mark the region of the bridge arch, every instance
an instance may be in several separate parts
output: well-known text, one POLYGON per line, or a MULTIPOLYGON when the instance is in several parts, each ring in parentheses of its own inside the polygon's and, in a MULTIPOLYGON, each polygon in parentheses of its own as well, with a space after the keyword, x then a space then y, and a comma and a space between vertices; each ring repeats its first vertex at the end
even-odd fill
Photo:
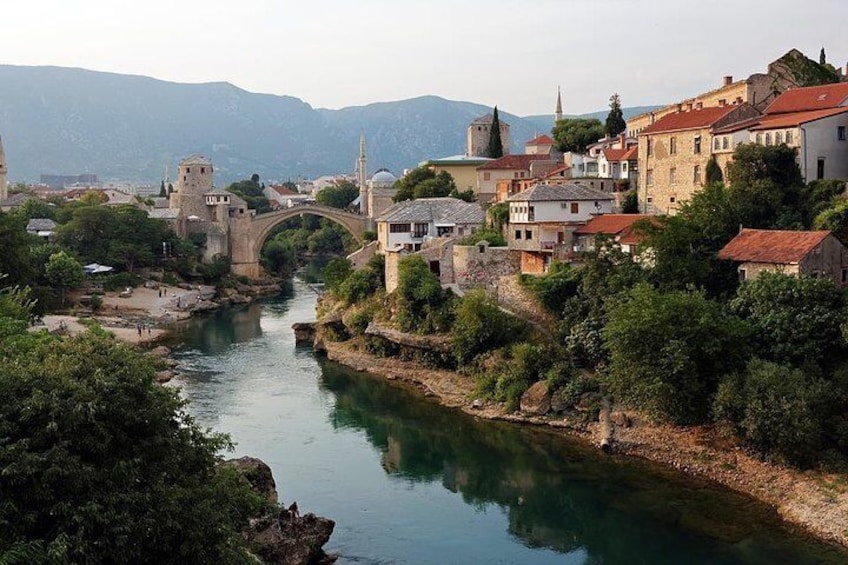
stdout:
POLYGON ((364 233, 370 224, 369 217, 318 204, 306 204, 249 217, 235 219, 231 228, 231 259, 232 269, 234 274, 257 278, 261 270, 259 264, 260 253, 265 241, 274 228, 287 219, 308 214, 328 219, 340 225, 348 231, 360 245, 364 243, 364 233), (249 226, 241 226, 245 221, 249 221, 249 226))

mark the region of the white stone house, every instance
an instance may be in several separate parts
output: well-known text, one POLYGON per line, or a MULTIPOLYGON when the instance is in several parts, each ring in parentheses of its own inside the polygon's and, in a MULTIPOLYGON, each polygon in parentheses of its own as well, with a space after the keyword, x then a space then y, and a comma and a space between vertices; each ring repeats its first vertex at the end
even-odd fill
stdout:
POLYGON ((466 202, 449 196, 440 198, 425 198, 396 203, 384 211, 376 220, 379 249, 383 251, 404 249, 408 251, 419 251, 424 242, 430 239, 440 237, 454 237, 461 238, 473 233, 484 225, 485 215, 479 204, 466 202))

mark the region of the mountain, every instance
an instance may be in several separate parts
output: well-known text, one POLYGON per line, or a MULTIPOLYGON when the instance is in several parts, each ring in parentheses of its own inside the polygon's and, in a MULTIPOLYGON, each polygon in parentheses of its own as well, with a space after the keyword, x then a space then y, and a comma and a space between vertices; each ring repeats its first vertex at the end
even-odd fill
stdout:
MULTIPOLYGON (((263 179, 282 179, 352 171, 358 152, 358 138, 362 131, 366 132, 370 172, 384 166, 397 174, 425 160, 464 152, 466 125, 473 119, 491 111, 490 107, 432 96, 332 110, 316 109, 294 97, 251 93, 227 83, 182 84, 135 76, 56 67, 31 67, 0 65, 0 130, 5 148, 11 181, 37 181, 41 173, 72 174, 92 171, 102 178, 158 183, 167 164, 173 176, 178 159, 193 153, 204 153, 214 161, 218 186, 258 173, 263 179)), ((519 151, 522 143, 539 133, 551 131, 552 116, 519 117, 502 111, 501 118, 510 124, 514 151, 519 151)))

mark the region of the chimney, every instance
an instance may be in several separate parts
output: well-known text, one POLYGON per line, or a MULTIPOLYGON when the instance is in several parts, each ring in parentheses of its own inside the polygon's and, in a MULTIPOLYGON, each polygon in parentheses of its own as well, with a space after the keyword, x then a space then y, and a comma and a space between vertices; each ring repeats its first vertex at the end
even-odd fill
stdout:
POLYGON ((622 132, 619 137, 620 150, 621 149, 625 149, 626 147, 625 142, 626 144, 626 132, 622 132))
POLYGON ((697 110, 701 110, 703 107, 703 102, 699 101, 696 104, 696 108, 697 110))
POLYGON ((723 86, 728 86, 732 84, 733 80, 733 76, 732 75, 728 75, 723 77, 723 86))
POLYGON ((682 103, 678 103, 677 106, 677 111, 682 113, 683 107, 682 103))

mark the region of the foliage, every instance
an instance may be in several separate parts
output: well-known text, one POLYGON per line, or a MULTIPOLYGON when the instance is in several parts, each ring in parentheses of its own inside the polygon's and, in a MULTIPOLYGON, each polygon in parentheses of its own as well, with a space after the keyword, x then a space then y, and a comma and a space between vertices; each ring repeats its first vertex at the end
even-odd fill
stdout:
POLYGON ((206 283, 214 283, 220 280, 231 272, 231 266, 229 257, 217 255, 210 262, 200 263, 196 266, 197 274, 201 276, 206 283))
POLYGON ((422 166, 409 172, 395 183, 396 194, 393 198, 394 202, 424 198, 454 196, 458 194, 454 179, 448 172, 444 171, 437 173, 428 167, 422 166))
POLYGON ((486 241, 493 247, 505 247, 507 243, 501 232, 491 228, 484 228, 476 231, 472 234, 459 241, 458 245, 475 245, 482 241, 486 241))
POLYGON ((813 223, 813 227, 818 230, 828 230, 844 244, 848 243, 848 200, 840 200, 830 207, 820 212, 815 218, 813 223))
POLYGON ((639 212, 638 199, 637 190, 628 190, 623 201, 622 206, 622 213, 627 214, 638 214, 639 212))
POLYGON ((715 418, 719 421, 731 424, 743 441, 763 454, 775 456, 793 465, 808 466, 820 458, 824 442, 826 406, 830 387, 822 379, 807 375, 801 370, 754 358, 748 365, 744 373, 730 376, 721 383, 713 407, 715 418))
POLYGON ((33 258, 30 252, 30 244, 33 240, 25 231, 26 219, 18 215, 8 214, 0 211, 0 241, 2 241, 2 252, 0 252, 0 273, 6 274, 8 278, 3 282, 10 284, 27 284, 31 282, 36 273, 33 262, 33 258))
POLYGON ((523 286, 531 290, 545 307, 554 314, 562 314, 566 301, 577 294, 580 281, 578 272, 567 263, 555 261, 550 266, 547 273, 539 276, 525 275, 520 280, 523 286))
POLYGON ((610 97, 609 101, 610 111, 607 116, 604 128, 604 134, 609 137, 615 137, 626 130, 626 122, 623 116, 620 97, 617 92, 610 97))
POLYGON ((347 208, 359 195, 359 188, 353 183, 346 180, 339 180, 334 185, 330 185, 320 190, 316 195, 316 201, 320 204, 336 208, 343 209, 347 208))
POLYGON ((372 242, 377 240, 378 236, 377 232, 373 230, 365 230, 362 235, 364 241, 367 242, 372 242))
POLYGON ((840 77, 832 66, 827 64, 821 64, 805 56, 797 50, 791 50, 774 63, 785 65, 789 75, 798 86, 815 86, 840 82, 840 77))
POLYGON ((53 287, 61 289, 62 295, 62 300, 64 303, 64 295, 67 290, 79 288, 84 280, 84 274, 82 266, 78 261, 63 251, 51 255, 45 269, 46 278, 53 287))
POLYGON ((231 184, 227 187, 227 191, 237 195, 246 201, 248 208, 255 210, 259 214, 271 211, 272 209, 270 202, 264 193, 265 186, 259 182, 259 174, 253 174, 250 179, 239 181, 231 184))
POLYGON ((721 183, 724 181, 722 169, 718 164, 715 156, 711 156, 707 163, 705 171, 705 180, 707 185, 715 183, 721 183))
POLYGON ((486 157, 494 159, 498 159, 504 155, 504 150, 503 143, 501 138, 500 123, 499 115, 497 106, 495 106, 493 110, 493 119, 491 124, 490 135, 487 146, 486 153, 486 157))
POLYGON ((552 131, 552 134, 557 144, 557 150, 564 152, 584 152, 587 146, 596 142, 604 136, 604 127, 599 120, 595 119, 572 118, 557 121, 552 131))
POLYGON ((754 143, 740 144, 734 152, 734 158, 728 165, 728 173, 730 185, 752 185, 760 181, 770 181, 781 187, 799 186, 803 183, 801 173, 797 163, 796 150, 785 145, 767 146, 754 143))
POLYGON ((53 204, 47 202, 39 198, 32 197, 25 200, 23 204, 11 213, 22 216, 28 221, 34 218, 45 218, 57 220, 57 207, 53 204))
POLYGON ((123 290, 128 287, 135 288, 141 284, 141 278, 134 274, 130 273, 117 273, 105 276, 99 279, 102 281, 103 289, 109 291, 123 290))
POLYGON ((265 503, 238 474, 216 468, 219 450, 231 448, 227 437, 202 431, 186 413, 177 390, 155 385, 153 359, 133 349, 92 333, 61 342, 44 334, 35 336, 22 335, 14 348, 4 342, 0 363, 0 419, 4 441, 0 449, 0 500, 0 561, 11 562, 16 554, 27 553, 29 562, 156 563, 250 563, 240 531, 265 503))
POLYGON ((501 203, 494 204, 489 207, 487 211, 487 217, 489 221, 489 225, 497 231, 502 232, 503 226, 507 224, 509 220, 509 204, 506 202, 499 202, 501 203))
POLYGON ((428 266, 419 255, 411 255, 400 259, 398 267, 398 285, 394 293, 396 309, 396 321, 399 328, 406 332, 431 333, 448 331, 453 321, 453 310, 455 295, 449 290, 442 290, 439 279, 430 271, 428 266))
POLYGON ((519 331, 519 325, 513 317, 499 309, 497 300, 478 289, 469 292, 459 300, 456 309, 456 318, 451 329, 451 347, 455 358, 460 366, 469 364, 479 355, 504 346, 514 341, 519 331))
POLYGON ((264 268, 271 273, 282 276, 287 276, 291 274, 296 267, 296 258, 294 250, 292 246, 285 238, 280 235, 266 241, 262 249, 261 256, 261 261, 264 268))
POLYGON ((844 292, 830 279, 792 276, 778 273, 762 272, 757 277, 742 284, 735 298, 730 303, 731 310, 751 326, 756 347, 756 354, 764 359, 799 366, 808 363, 822 364, 836 362, 844 353, 847 345, 842 331, 846 303, 844 292))
POLYGON ((611 359, 607 378, 610 389, 619 399, 644 409, 656 417, 679 424, 701 423, 706 420, 719 376, 740 368, 746 360, 746 328, 741 321, 723 312, 721 305, 707 299, 703 293, 676 291, 663 293, 641 283, 615 303, 609 313, 609 320, 603 331, 611 359))
POLYGON ((334 258, 326 264, 323 270, 323 277, 326 289, 330 292, 336 291, 339 287, 350 275, 353 271, 351 262, 345 258, 334 258))

